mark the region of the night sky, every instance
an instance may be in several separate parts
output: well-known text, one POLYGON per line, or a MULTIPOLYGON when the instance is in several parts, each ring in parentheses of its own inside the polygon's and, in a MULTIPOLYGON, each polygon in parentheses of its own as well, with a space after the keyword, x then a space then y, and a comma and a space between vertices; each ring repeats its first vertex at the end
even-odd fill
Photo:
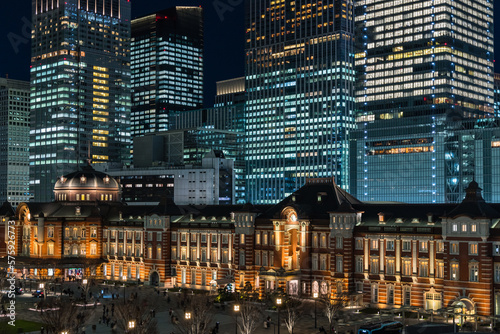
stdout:
MULTIPOLYGON (((244 75, 244 0, 149 0, 132 0, 132 18, 142 16, 163 9, 177 5, 203 5, 205 18, 205 87, 204 102, 205 106, 212 106, 215 93, 215 82, 244 75), (231 3, 239 5, 226 7, 230 9, 223 13, 217 12, 214 6, 218 3, 227 4, 231 3)), ((10 78, 14 79, 29 80, 30 51, 29 34, 29 26, 31 19, 31 0, 22 0, 20 1, 3 1, 0 13, 0 28, 1 34, 0 47, 0 77, 4 77, 8 73, 10 78)), ((500 43, 495 43, 495 57, 500 54, 500 43)), ((500 23, 495 26, 495 36, 500 36, 500 23)), ((495 17, 500 15, 500 5, 496 5, 495 10, 495 17)))

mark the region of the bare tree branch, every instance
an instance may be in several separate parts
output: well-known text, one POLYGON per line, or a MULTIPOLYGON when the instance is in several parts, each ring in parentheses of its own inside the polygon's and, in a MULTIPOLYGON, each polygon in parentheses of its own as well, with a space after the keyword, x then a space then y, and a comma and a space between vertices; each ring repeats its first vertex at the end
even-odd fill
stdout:
POLYGON ((178 319, 177 329, 182 334, 205 334, 213 324, 215 314, 214 309, 213 302, 208 295, 185 295, 184 305, 186 305, 183 313, 181 313, 178 319), (185 314, 189 314, 188 318, 185 314))
POLYGON ((243 334, 252 334, 256 329, 258 325, 262 320, 262 314, 261 307, 252 302, 246 301, 242 301, 240 304, 240 310, 238 316, 240 320, 238 324, 239 331, 243 334))
POLYGON ((46 324, 46 329, 48 334, 57 334, 63 331, 67 331, 69 333, 78 333, 81 328, 88 324, 92 316, 93 310, 77 307, 74 302, 58 299, 53 299, 45 303, 46 309, 41 312, 40 315, 42 322, 46 324))
POLYGON ((295 298, 291 298, 286 301, 284 309, 284 321, 289 333, 293 334, 293 330, 295 326, 304 313, 304 308, 303 301, 295 298))

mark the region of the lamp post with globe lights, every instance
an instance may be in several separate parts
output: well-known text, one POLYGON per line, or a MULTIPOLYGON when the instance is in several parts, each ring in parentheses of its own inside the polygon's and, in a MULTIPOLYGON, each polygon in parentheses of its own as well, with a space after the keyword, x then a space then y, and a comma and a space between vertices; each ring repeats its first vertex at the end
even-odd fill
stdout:
POLYGON ((278 334, 280 334, 280 307, 282 303, 282 298, 280 297, 279 296, 276 300, 278 315, 278 334))
POLYGON ((235 304, 233 309, 234 309, 236 317, 235 334, 239 333, 238 332, 238 313, 240 310, 240 306, 239 304, 235 304))
POLYGON ((314 292, 313 294, 314 302, 314 314, 315 324, 314 328, 317 328, 317 311, 316 304, 318 296, 318 292, 314 292))

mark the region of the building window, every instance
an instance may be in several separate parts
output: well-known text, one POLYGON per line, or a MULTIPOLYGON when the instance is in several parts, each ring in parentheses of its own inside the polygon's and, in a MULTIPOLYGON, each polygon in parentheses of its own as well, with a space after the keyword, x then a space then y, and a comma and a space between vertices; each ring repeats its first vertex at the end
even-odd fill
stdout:
POLYGON ((479 266, 478 263, 470 263, 469 266, 469 281, 473 282, 477 282, 479 281, 478 270, 479 266))
POLYGON ((261 234, 262 233, 258 232, 256 234, 256 244, 259 245, 261 244, 261 234))
POLYGON ((478 244, 476 243, 470 243, 469 246, 469 255, 478 255, 478 244))
POLYGON ((406 306, 411 306, 411 287, 409 286, 404 286, 403 289, 403 305, 406 306))
POLYGON ((337 236, 336 239, 336 248, 338 249, 342 249, 343 247, 343 237, 341 236, 337 236))
POLYGON ((258 266, 262 265, 261 264, 261 258, 260 251, 256 251, 255 254, 255 264, 258 266))
POLYGON ((472 233, 476 233, 477 231, 477 224, 471 224, 471 231, 472 233))
POLYGON ((48 227, 47 236, 49 238, 53 238, 54 236, 54 227, 48 227))
POLYGON ((402 275, 409 276, 412 274, 411 265, 411 259, 403 259, 402 264, 402 275))
POLYGON ((186 242, 186 233, 181 233, 181 242, 186 242))
POLYGON ((458 224, 454 223, 452 225, 452 231, 454 232, 458 232, 458 224))
POLYGON ((363 257, 361 256, 357 256, 356 259, 356 272, 359 273, 363 273, 364 271, 363 261, 363 257))
POLYGON ((162 258, 161 253, 161 246, 157 246, 156 254, 156 258, 159 259, 161 259, 162 258))
POLYGON ((312 270, 318 270, 318 254, 313 254, 312 257, 312 270))
MULTIPOLYGON (((338 273, 342 273, 344 272, 343 263, 343 257, 338 255, 337 257, 336 255, 336 268, 338 273)), ((325 262, 324 266, 323 265, 321 266, 325 268, 324 269, 322 268, 320 269, 322 270, 326 270, 326 256, 324 256, 325 260, 325 262)))
POLYGON ((450 280, 459 280, 459 264, 456 262, 452 262, 451 265, 450 276, 450 280))
POLYGON ((263 244, 266 245, 268 244, 268 233, 264 232, 263 235, 263 244))
POLYGON ((207 260, 207 252, 206 248, 202 248, 201 251, 201 262, 206 262, 207 260))
POLYGON ((394 249, 394 241, 392 240, 388 240, 386 244, 386 247, 388 251, 393 251, 394 249))
POLYGON ((439 293, 434 293, 429 292, 425 293, 425 310, 437 310, 441 308, 441 294, 439 293))
POLYGON ((457 242, 450 242, 450 254, 459 254, 459 243, 457 242))
POLYGON ((206 286, 206 273, 207 272, 203 271, 201 273, 201 286, 206 286))
POLYGON ((438 261, 437 264, 437 268, 436 277, 439 278, 444 278, 444 262, 442 261, 438 261))
POLYGON ((313 233, 313 247, 316 248, 318 247, 318 238, 317 233, 313 233))
POLYGON ((386 269, 386 273, 389 275, 394 275, 395 269, 395 260, 392 258, 387 258, 386 269))
POLYGON ((461 231, 463 232, 467 232, 467 224, 462 224, 461 227, 461 231))
POLYGON ((157 242, 161 242, 162 240, 162 234, 161 232, 157 232, 156 239, 157 242))
POLYGON ((222 263, 228 263, 228 250, 226 249, 222 251, 222 263))
POLYGON ((222 237, 222 242, 223 244, 227 244, 228 242, 228 234, 223 234, 222 237))
POLYGON ((202 234, 201 235, 201 241, 202 243, 206 243, 206 234, 204 233, 202 234))
POLYGON ((443 253, 444 251, 444 245, 443 241, 437 241, 436 244, 436 249, 437 253, 443 253))
POLYGON ((363 282, 356 282, 356 291, 359 293, 363 293, 363 282))
POLYGON ((420 241, 420 252, 428 252, 428 241, 420 241))
MULTIPOLYGON (((176 234, 175 232, 171 234, 171 241, 176 242, 177 240, 177 232, 176 234)), ((136 236, 138 235, 137 233, 136 236)))
POLYGON ((96 255, 97 253, 97 244, 95 242, 91 242, 93 243, 90 243, 90 255, 96 255))
POLYGON ((392 305, 394 304, 394 286, 392 285, 387 285, 387 304, 392 305))
POLYGON ((262 264, 265 268, 266 267, 269 265, 268 258, 268 252, 262 252, 262 264))
POLYGON ((420 277, 427 277, 428 275, 428 260, 420 260, 419 263, 419 273, 420 277))
MULTIPOLYGON (((153 239, 153 234, 152 232, 148 232, 148 241, 152 241, 153 239)), ((122 238, 121 233, 120 231, 120 239, 122 238)))
POLYGON ((244 250, 240 250, 239 253, 239 264, 240 266, 244 266, 246 264, 245 261, 245 254, 244 250))
POLYGON ((47 242, 47 255, 54 255, 54 244, 53 242, 49 242, 48 244, 47 242))
POLYGON ((371 290, 371 302, 374 303, 378 303, 378 292, 379 294, 378 284, 373 284, 371 290))
POLYGON ((194 243, 197 241, 197 234, 193 233, 191 233, 191 242, 194 243))
POLYGON ((378 250, 379 248, 379 240, 377 239, 373 239, 375 240, 371 240, 371 249, 374 250, 378 250))
POLYGON ((500 283, 500 263, 495 263, 494 266, 494 282, 496 283, 500 283))
POLYGON ((493 245, 493 255, 495 256, 499 256, 500 254, 500 243, 496 243, 494 244, 493 245))
POLYGON ((363 248, 363 239, 359 238, 356 238, 355 243, 355 249, 358 250, 362 250, 363 248))
POLYGON ((93 238, 97 238, 97 228, 93 227, 91 229, 91 233, 90 237, 93 238))
POLYGON ((402 250, 405 251, 411 251, 411 241, 407 240, 403 240, 402 245, 402 250))
POLYGON ((186 268, 182 268, 181 271, 181 284, 186 284, 186 268))
POLYGON ((211 262, 215 262, 219 261, 218 256, 217 250, 216 249, 212 249, 211 252, 211 256, 210 258, 211 262))
POLYGON ((371 258, 370 263, 370 273, 373 274, 378 274, 379 272, 379 259, 377 258, 371 258))
POLYGON ((212 241, 211 239, 212 243, 217 243, 217 234, 212 234, 211 237, 212 241))
POLYGON ((191 247, 190 256, 190 260, 192 261, 196 261, 197 259, 197 250, 194 246, 192 249, 191 247))

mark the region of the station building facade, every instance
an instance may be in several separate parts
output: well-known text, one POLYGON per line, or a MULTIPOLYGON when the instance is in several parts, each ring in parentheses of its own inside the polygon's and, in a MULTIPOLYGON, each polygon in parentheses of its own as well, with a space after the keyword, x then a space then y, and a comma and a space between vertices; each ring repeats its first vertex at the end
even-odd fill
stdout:
POLYGON ((488 204, 483 200, 479 186, 474 180, 467 189, 465 199, 459 204, 410 204, 391 202, 361 202, 336 185, 331 179, 309 179, 304 186, 276 205, 256 206, 250 205, 179 206, 166 199, 154 206, 129 206, 120 200, 120 185, 109 175, 87 168, 60 178, 54 189, 56 201, 47 203, 20 203, 15 210, 6 203, 0 209, 5 243, 0 246, 1 256, 6 256, 9 237, 9 220, 14 227, 15 249, 18 277, 49 278, 75 276, 129 282, 139 281, 161 287, 176 287, 213 291, 222 286, 240 290, 250 286, 261 296, 278 289, 295 296, 311 297, 315 291, 327 299, 345 295, 351 305, 369 305, 382 308, 414 307, 427 310, 440 310, 460 305, 466 315, 497 316, 500 312, 500 204, 488 204))

